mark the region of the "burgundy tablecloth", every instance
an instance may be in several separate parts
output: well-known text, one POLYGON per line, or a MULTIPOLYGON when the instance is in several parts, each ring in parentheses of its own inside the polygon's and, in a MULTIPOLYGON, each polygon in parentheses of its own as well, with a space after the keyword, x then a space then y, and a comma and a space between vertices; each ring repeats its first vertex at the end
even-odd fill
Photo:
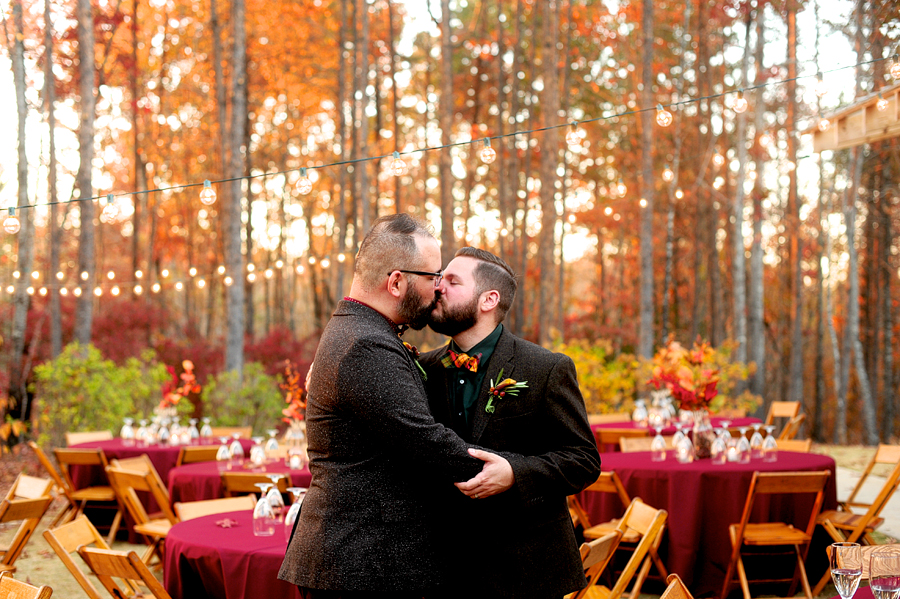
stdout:
MULTIPOLYGON (((224 496, 224 489, 222 485, 219 467, 216 462, 203 462, 187 465, 172 469, 169 473, 168 480, 168 486, 171 502, 186 502, 219 498, 224 496)), ((300 487, 310 487, 311 474, 307 466, 300 470, 293 470, 284 465, 283 460, 276 462, 270 463, 257 467, 245 462, 243 466, 232 468, 233 472, 253 472, 271 474, 290 474, 291 486, 300 487)))
POLYGON ((281 527, 276 529, 275 536, 257 537, 253 535, 252 512, 248 510, 198 518, 174 525, 166 538, 166 555, 164 569, 164 586, 173 599, 251 599, 261 597, 268 599, 299 599, 299 592, 295 586, 277 579, 277 573, 281 565, 287 545, 281 527), (215 523, 226 518, 237 521, 237 525, 230 528, 219 527, 215 523))
MULTIPOLYGON (((856 592, 851 599, 874 599, 874 594, 869 586, 861 586, 867 583, 865 580, 860 583, 860 587, 858 588, 856 592)), ((830 599, 843 599, 838 595, 836 595, 830 599)))
MULTIPOLYGON (((823 509, 836 509, 835 461, 826 455, 779 452, 777 462, 771 463, 755 460, 748 464, 713 465, 708 459, 685 464, 678 463, 670 451, 666 462, 652 462, 649 452, 627 453, 601 453, 603 471, 616 471, 631 497, 640 497, 645 503, 668 511, 667 530, 660 554, 670 572, 678 573, 696 596, 720 592, 730 554, 729 525, 740 521, 754 471, 803 471, 828 470, 832 473, 826 486, 823 509)), ((779 520, 806 527, 812 500, 809 495, 783 495, 756 498, 753 520, 779 520)), ((602 522, 622 515, 625 509, 615 495, 603 493, 583 492, 579 497, 592 522, 602 522)), ((806 564, 822 562, 818 567, 811 568, 809 579, 815 584, 814 572, 821 576, 826 559, 823 548, 811 550, 806 564)))

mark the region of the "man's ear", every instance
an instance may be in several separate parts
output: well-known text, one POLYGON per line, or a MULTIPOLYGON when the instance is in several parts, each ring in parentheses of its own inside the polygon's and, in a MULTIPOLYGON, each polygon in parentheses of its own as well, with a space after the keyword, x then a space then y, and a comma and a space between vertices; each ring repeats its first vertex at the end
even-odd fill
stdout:
POLYGON ((405 293, 406 285, 406 279, 400 272, 395 270, 389 276, 386 284, 388 293, 397 298, 400 298, 405 293))
POLYGON ((489 312, 495 309, 499 303, 499 292, 496 290, 488 290, 490 291, 483 292, 480 298, 480 309, 484 312, 489 312))

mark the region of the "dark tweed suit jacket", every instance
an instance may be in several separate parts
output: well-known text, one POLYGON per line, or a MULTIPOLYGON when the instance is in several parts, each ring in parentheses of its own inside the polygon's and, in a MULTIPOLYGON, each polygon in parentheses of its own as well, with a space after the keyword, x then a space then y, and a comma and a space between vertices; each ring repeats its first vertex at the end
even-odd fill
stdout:
POLYGON ((409 591, 434 588, 440 582, 433 523, 436 485, 469 479, 480 471, 483 463, 467 455, 467 444, 448 428, 435 423, 428 409, 421 373, 387 320, 371 308, 342 300, 325 329, 315 356, 306 415, 312 480, 296 530, 279 573, 279 578, 301 586, 318 589, 409 591))
MULTIPOLYGON (((444 533, 449 539, 447 561, 458 586, 450 595, 462 597, 557 598, 585 586, 585 579, 565 496, 581 491, 600 475, 600 460, 576 378, 576 372, 572 359, 523 340, 504 330, 488 363, 483 385, 474 408, 466 441, 502 453, 509 460, 517 480, 511 490, 486 499, 470 499, 455 490, 445 496, 444 533), (528 383, 518 395, 494 399, 495 412, 485 412, 491 379, 496 383, 502 367, 504 377, 528 383)), ((420 361, 427 372, 428 399, 436 421, 451 424, 447 385, 448 372, 440 360, 447 347, 424 354, 420 361)))

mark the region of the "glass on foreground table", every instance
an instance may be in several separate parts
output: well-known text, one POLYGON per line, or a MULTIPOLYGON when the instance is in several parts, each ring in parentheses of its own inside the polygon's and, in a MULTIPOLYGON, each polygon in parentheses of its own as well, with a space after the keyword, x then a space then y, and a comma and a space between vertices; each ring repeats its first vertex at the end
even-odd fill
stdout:
POLYGON ((890 546, 885 546, 871 552, 870 559, 869 580, 871 589, 875 599, 896 599, 900 593, 900 549, 890 546))
POLYGON ((261 489, 260 497, 255 506, 253 512, 253 531, 255 536, 273 536, 277 522, 272 506, 267 498, 267 494, 273 483, 257 483, 254 485, 261 489))
POLYGON ((831 575, 837 591, 842 599, 850 599, 857 590, 861 577, 862 567, 860 544, 856 543, 844 543, 835 543, 831 545, 830 564, 831 575))
POLYGON ((288 511, 285 517, 284 528, 284 532, 285 542, 289 541, 295 523, 300 513, 302 503, 308 489, 304 487, 289 487, 287 490, 293 494, 293 502, 288 511))

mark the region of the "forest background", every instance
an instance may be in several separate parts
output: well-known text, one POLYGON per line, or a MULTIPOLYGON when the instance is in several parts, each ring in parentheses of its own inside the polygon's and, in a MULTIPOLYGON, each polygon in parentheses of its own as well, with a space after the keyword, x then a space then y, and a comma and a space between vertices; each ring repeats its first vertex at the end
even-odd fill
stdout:
MULTIPOLYGON (((482 246, 503 256, 521 276, 520 293, 507 322, 514 333, 572 354, 581 375, 616 397, 594 397, 592 407, 623 407, 644 388, 636 358, 649 358, 666 339, 707 340, 733 363, 754 365, 747 382, 734 385, 765 399, 803 401, 813 439, 874 443, 897 434, 897 240, 898 140, 818 155, 801 135, 834 108, 894 85, 890 72, 900 33, 900 6, 892 0, 623 2, 586 0, 433 0, 416 3, 370 0, 3 0, 5 102, 19 145, 2 149, 0 207, 15 207, 21 230, 0 238, 0 386, 21 407, 35 365, 58 356, 68 342, 92 343, 117 364, 151 347, 166 365, 193 360, 199 380, 258 361, 275 374, 287 358, 302 367, 311 361, 319 332, 348 288, 357 244, 376 216, 402 210, 435 224, 446 264, 460 244, 482 246), (205 179, 217 196, 213 204, 200 202, 205 179), (496 158, 483 160, 487 137, 496 158)), ((421 347, 442 343, 434 333, 410 334, 421 347)))

